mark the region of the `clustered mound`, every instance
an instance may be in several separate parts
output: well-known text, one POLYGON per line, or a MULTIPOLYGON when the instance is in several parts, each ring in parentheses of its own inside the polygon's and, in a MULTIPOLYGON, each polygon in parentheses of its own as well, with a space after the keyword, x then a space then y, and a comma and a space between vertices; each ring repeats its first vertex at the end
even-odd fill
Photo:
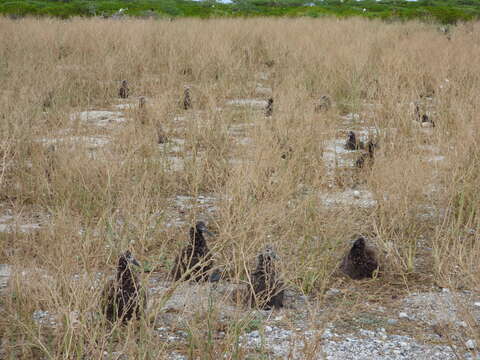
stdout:
POLYGON ((284 291, 284 286, 282 281, 278 278, 274 262, 277 258, 277 255, 270 245, 267 245, 264 251, 258 255, 256 269, 251 273, 252 290, 250 299, 251 304, 255 304, 260 308, 267 309, 283 307, 284 291))
POLYGON ((266 108, 265 111, 265 116, 269 117, 272 116, 273 110, 273 98, 269 98, 267 102, 266 108))
POLYGON ((126 80, 123 80, 121 84, 121 86, 118 93, 120 98, 125 99, 129 97, 129 90, 128 85, 126 80))
POLYGON ((130 251, 127 251, 121 255, 118 261, 116 279, 108 281, 102 293, 102 309, 108 320, 112 322, 119 320, 124 323, 130 320, 135 316, 139 319, 146 305, 146 296, 144 291, 142 291, 138 277, 131 269, 131 265, 139 266, 138 262, 132 255, 130 251))
MULTIPOLYGON (((132 270, 131 265, 140 266, 130 252, 127 251, 119 257, 116 280, 111 280, 106 284, 102 296, 102 309, 108 320, 112 322, 119 320, 124 323, 135 317, 138 319, 145 309, 146 301, 145 291, 141 289, 139 279, 132 270)), ((195 226, 190 228, 190 244, 183 248, 177 258, 170 274, 173 281, 187 281, 202 282, 206 281, 215 282, 220 281, 221 273, 218 269, 213 272, 213 261, 211 252, 208 248, 204 234, 212 235, 203 221, 198 221, 195 226)), ((257 264, 255 268, 249 275, 250 282, 247 300, 248 305, 262 309, 280 308, 284 306, 284 298, 285 286, 278 274, 276 264, 279 258, 271 245, 267 245, 263 251, 257 256, 257 264)), ((358 280, 368 278, 372 278, 379 267, 374 250, 367 247, 365 238, 359 237, 345 256, 340 266, 340 270, 353 279, 358 280)))
MULTIPOLYGON (((356 358, 355 341, 365 336, 365 350, 383 340, 356 331, 384 326, 387 332, 403 331, 427 341, 454 344, 462 351, 462 340, 477 330, 473 320, 460 313, 460 339, 451 339, 447 330, 436 338, 428 324, 409 324, 416 319, 408 302, 399 307, 405 292, 435 290, 437 285, 475 292, 475 251, 462 251, 479 237, 475 216, 457 218, 456 214, 470 214, 480 173, 476 156, 475 106, 480 84, 476 63, 480 47, 470 46, 480 32, 480 23, 463 23, 451 28, 451 42, 432 23, 407 22, 385 24, 358 19, 301 21, 256 19, 157 21, 104 21, 94 16, 70 21, 0 18, 5 41, 1 41, 0 86, 0 194, 0 236, 5 244, 2 261, 12 267, 2 304, 4 328, 0 351, 7 358, 36 358, 68 353, 90 358, 141 358, 145 352, 159 358, 234 356, 309 358, 336 341, 339 350, 348 341, 348 354, 338 351, 333 357, 356 358), (217 239, 207 236, 213 218, 216 225, 217 239), (54 323, 36 315, 49 310, 54 323), (342 331, 326 339, 324 328, 342 331), (257 333, 259 341, 251 348, 248 341, 257 333), (128 332, 116 329, 129 322, 128 332), (104 274, 106 258, 112 270, 104 274), (292 333, 277 342, 286 329, 292 333), (406 284, 395 281, 406 274, 406 284)), ((409 347, 390 348, 393 357, 409 357, 409 347)))
POLYGON ((368 247, 367 247, 365 238, 359 237, 354 243, 352 247, 341 263, 340 268, 344 273, 353 279, 358 280, 366 278, 372 278, 375 271, 377 271, 379 267, 374 250, 368 247))
POLYGON ((183 109, 186 110, 188 110, 192 108, 192 101, 189 87, 186 87, 184 91, 183 105, 183 109))
POLYGON ((357 139, 356 134, 352 131, 351 130, 348 134, 348 137, 344 146, 346 150, 355 150, 364 149, 364 143, 361 141, 357 139))
POLYGON ((175 281, 182 280, 204 281, 208 279, 208 274, 212 267, 213 263, 212 257, 203 234, 205 233, 212 235, 208 230, 204 222, 200 221, 196 223, 195 228, 190 228, 190 244, 185 247, 177 257, 172 272, 172 277, 175 281))
POLYGON ((374 160, 375 150, 378 146, 378 143, 374 142, 373 140, 369 140, 366 145, 362 141, 358 139, 356 135, 353 131, 349 131, 347 139, 344 146, 345 150, 361 150, 362 152, 355 162, 355 166, 362 169, 366 165, 372 165, 374 160), (367 152, 363 151, 366 147, 367 152))
MULTIPOLYGON (((215 282, 220 281, 221 273, 218 269, 213 271, 213 258, 205 240, 204 233, 212 236, 203 221, 199 221, 189 231, 190 244, 183 248, 175 260, 170 276, 174 281, 183 281, 190 280, 196 282, 206 281, 215 282)), ((275 262, 279 259, 271 245, 267 245, 264 250, 258 255, 256 268, 250 273, 250 288, 248 298, 249 305, 264 309, 280 308, 284 306, 284 283, 278 276, 275 262)), ((106 313, 108 319, 112 321, 117 318, 125 320, 131 319, 134 313, 139 313, 139 294, 138 281, 128 266, 129 261, 138 264, 128 251, 120 257, 116 282, 109 282, 104 293, 107 300, 106 313)), ((341 270, 350 277, 356 280, 373 277, 374 273, 379 267, 373 250, 367 247, 364 238, 360 237, 356 241, 340 265, 341 270)), ((370 139, 366 144, 359 140, 354 132, 350 131, 344 146, 345 150, 368 150, 360 155, 356 162, 356 166, 360 168, 373 162, 374 154, 377 144, 370 139)), ((315 105, 315 112, 330 110, 332 100, 324 94, 315 105)), ((182 106, 184 110, 192 109, 192 101, 189 87, 185 87, 182 106)), ((285 150, 282 154, 282 159, 290 158, 293 152, 292 148, 280 141, 280 147, 285 150)), ((268 98, 265 110, 265 117, 271 117, 273 113, 273 98, 268 98)), ((124 79, 118 95, 122 98, 129 97, 127 83, 124 79)), ((158 142, 163 143, 165 139, 161 128, 158 132, 158 142)), ((140 97, 139 108, 145 109, 145 97, 140 97)), ((274 63, 266 65, 271 67, 274 63)))

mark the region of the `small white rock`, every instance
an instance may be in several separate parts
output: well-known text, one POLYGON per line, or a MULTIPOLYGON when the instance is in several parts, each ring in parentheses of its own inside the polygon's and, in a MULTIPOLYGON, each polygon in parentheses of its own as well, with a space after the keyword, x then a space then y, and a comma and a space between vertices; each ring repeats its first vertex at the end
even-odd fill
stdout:
POLYGON ((476 345, 476 344, 475 340, 471 339, 469 339, 465 344, 468 349, 471 350, 475 349, 476 345))
POLYGON ((267 332, 271 332, 273 330, 272 327, 268 326, 265 326, 265 331, 267 332))
POLYGON ((408 314, 404 312, 400 312, 398 315, 398 317, 402 319, 406 318, 407 319, 409 318, 408 314))
POLYGON ((248 335, 251 337, 256 338, 260 336, 259 331, 256 330, 252 332, 248 335))
POLYGON ((474 305, 476 307, 480 307, 480 302, 475 302, 474 305))
POLYGON ((333 336, 330 330, 331 329, 326 328, 322 335, 323 340, 324 339, 328 339, 332 337, 333 336))
POLYGON ((340 290, 335 288, 330 288, 332 289, 327 290, 326 295, 329 296, 335 295, 341 292, 340 290))

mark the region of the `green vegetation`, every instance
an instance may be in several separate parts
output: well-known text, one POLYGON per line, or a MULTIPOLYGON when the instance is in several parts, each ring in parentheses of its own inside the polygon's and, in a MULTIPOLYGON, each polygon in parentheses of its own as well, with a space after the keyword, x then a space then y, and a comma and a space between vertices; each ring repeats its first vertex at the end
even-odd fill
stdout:
POLYGON ((305 16, 314 18, 329 15, 342 17, 353 16, 364 16, 370 18, 376 18, 402 20, 417 19, 429 21, 436 21, 446 24, 475 19, 480 17, 480 3, 476 0, 420 0, 416 2, 401 0, 365 1, 345 0, 311 0, 235 0, 230 4, 224 4, 211 0, 199 2, 183 0, 27 0, 14 1, 10 0, 0 0, 0 13, 16 17, 29 15, 40 16, 52 16, 64 18, 75 16, 110 16, 114 14, 120 9, 126 9, 124 15, 146 17, 198 17, 202 18, 215 17, 250 16, 305 16))

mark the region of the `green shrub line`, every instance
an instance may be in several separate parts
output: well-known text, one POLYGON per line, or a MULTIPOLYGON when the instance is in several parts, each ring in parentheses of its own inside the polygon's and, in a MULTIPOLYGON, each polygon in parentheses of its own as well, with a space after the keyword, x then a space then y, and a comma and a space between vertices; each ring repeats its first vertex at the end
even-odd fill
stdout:
POLYGON ((425 21, 435 21, 444 24, 454 24, 460 21, 474 20, 480 18, 480 0, 420 0, 416 2, 411 2, 403 0, 386 0, 382 1, 368 0, 364 1, 346 0, 301 1, 297 0, 235 0, 230 4, 224 4, 209 0, 199 2, 183 0, 134 0, 112 1, 78 0, 45 0, 41 1, 27 0, 18 1, 6 0, 0 0, 0 13, 11 17, 36 16, 50 16, 64 18, 79 16, 85 17, 100 16, 110 17, 123 8, 125 15, 137 17, 171 18, 182 17, 197 17, 202 18, 267 16, 290 17, 309 17, 316 18, 324 16, 350 17, 357 16, 394 20, 406 20, 419 19, 425 21))

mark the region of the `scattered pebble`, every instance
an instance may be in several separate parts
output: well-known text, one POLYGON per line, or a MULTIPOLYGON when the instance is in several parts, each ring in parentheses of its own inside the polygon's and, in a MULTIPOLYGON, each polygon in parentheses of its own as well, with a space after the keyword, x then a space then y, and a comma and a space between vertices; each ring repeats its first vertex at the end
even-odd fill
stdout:
POLYGON ((409 318, 408 314, 404 312, 400 312, 398 315, 399 318, 403 319, 407 319, 409 318))
POLYGON ((256 330, 251 332, 247 335, 252 338, 256 338, 260 337, 260 334, 258 330, 256 330))
POLYGON ((24 233, 28 233, 41 228, 41 224, 38 222, 27 222, 22 219, 14 217, 13 215, 8 214, 0 216, 0 232, 5 232, 5 233, 18 231, 24 233))
POLYGON ((322 339, 329 339, 333 337, 335 335, 332 332, 330 327, 329 327, 325 329, 322 335, 322 339))
POLYGON ((117 104, 113 106, 115 109, 120 110, 126 110, 131 109, 135 107, 135 104, 129 103, 120 103, 122 104, 117 104))
POLYGON ((373 359, 378 360, 386 359, 405 360, 409 359, 424 360, 434 359, 439 360, 455 359, 455 353, 447 346, 419 344, 412 337, 397 335, 388 335, 382 331, 366 331, 364 336, 368 334, 365 338, 357 336, 353 334, 346 335, 341 341, 326 340, 322 350, 326 356, 322 357, 329 360, 369 360, 373 359))
POLYGON ((327 290, 326 295, 329 296, 333 296, 338 294, 342 292, 340 290, 335 288, 330 288, 332 289, 327 290))
POLYGON ((12 268, 11 265, 5 264, 0 264, 0 289, 5 288, 7 285, 12 272, 12 268))
POLYGON ((45 325, 54 327, 57 323, 55 317, 49 311, 35 310, 33 313, 32 317, 35 322, 40 325, 45 325))
POLYGON ((427 161, 430 162, 437 162, 445 160, 445 156, 438 155, 436 156, 431 156, 426 158, 427 161))
POLYGON ((175 352, 172 352, 169 357, 170 360, 186 360, 189 358, 185 356, 175 352))
POLYGON ((474 350, 476 347, 476 341, 472 339, 469 339, 465 344, 466 348, 470 350, 474 350))
POLYGON ((267 106, 267 101, 258 99, 233 99, 235 100, 230 100, 226 102, 227 105, 240 106, 248 106, 254 108, 263 108, 267 106))
POLYGON ((255 87, 255 92, 260 95, 271 95, 272 93, 272 89, 268 87, 265 87, 261 84, 257 84, 256 89, 255 87))
POLYGON ((104 127, 114 123, 121 123, 126 121, 122 112, 117 112, 97 110, 91 111, 85 111, 74 113, 70 115, 70 120, 74 120, 78 119, 83 122, 91 123, 98 126, 104 127))
POLYGON ((328 207, 343 206, 353 206, 357 207, 366 208, 374 207, 378 202, 373 198, 373 195, 370 191, 364 190, 361 191, 348 189, 342 192, 330 193, 324 193, 320 194, 320 199, 324 206, 328 207))
POLYGON ((405 306, 404 309, 409 311, 410 319, 424 322, 431 325, 442 323, 456 324, 458 322, 463 320, 459 306, 468 308, 469 307, 478 311, 478 307, 472 308, 469 295, 443 288, 441 292, 437 292, 413 293, 404 299, 403 302, 405 306))

